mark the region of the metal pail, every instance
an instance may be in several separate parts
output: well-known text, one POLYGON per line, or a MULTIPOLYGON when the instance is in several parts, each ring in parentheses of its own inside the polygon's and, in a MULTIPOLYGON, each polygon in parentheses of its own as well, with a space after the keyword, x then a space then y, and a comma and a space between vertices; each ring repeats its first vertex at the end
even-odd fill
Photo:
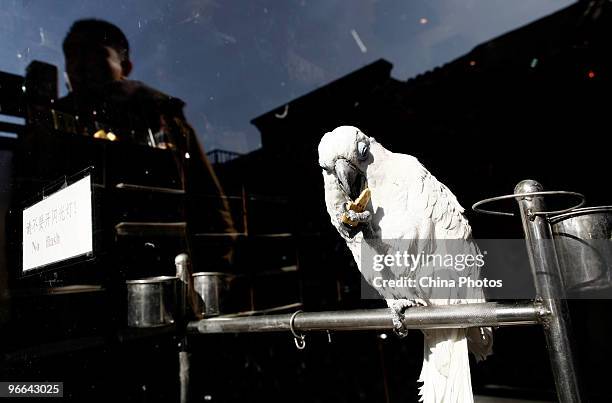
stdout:
POLYGON ((174 323, 176 314, 177 300, 177 277, 167 276, 160 276, 126 281, 127 289, 128 311, 128 326, 143 328, 162 326, 174 323))
POLYGON ((207 317, 220 315, 223 311, 225 297, 228 290, 230 281, 234 276, 228 273, 212 272, 198 272, 193 274, 193 278, 194 288, 197 295, 196 313, 198 316, 207 317))
POLYGON ((600 290, 610 287, 612 276, 612 206, 582 208, 550 218, 550 222, 560 267, 563 277, 564 286, 567 291, 593 291, 600 290))

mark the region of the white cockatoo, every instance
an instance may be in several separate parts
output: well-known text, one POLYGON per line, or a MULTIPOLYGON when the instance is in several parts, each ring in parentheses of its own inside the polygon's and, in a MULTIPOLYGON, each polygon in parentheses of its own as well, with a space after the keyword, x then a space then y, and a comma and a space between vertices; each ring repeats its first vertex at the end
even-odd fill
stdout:
MULTIPOLYGON (((332 223, 345 241, 365 279, 371 284, 374 272, 362 269, 363 244, 391 256, 407 244, 416 253, 443 253, 444 243, 438 240, 462 240, 461 244, 467 253, 478 254, 478 249, 471 237, 471 229, 455 196, 412 156, 391 152, 355 127, 341 126, 323 136, 318 147, 319 164, 323 171, 326 207, 332 223), (347 209, 367 186, 370 192, 370 198, 365 209, 347 209)), ((492 352, 492 332, 490 328, 424 330, 424 361, 419 381, 424 383, 420 388, 421 401, 428 403, 473 402, 468 354, 468 347, 480 361, 492 352)), ((410 306, 484 302, 483 290, 472 288, 468 295, 455 295, 455 290, 450 287, 442 297, 426 289, 413 293, 407 293, 406 289, 378 288, 392 312, 396 332, 402 336, 407 333, 401 322, 405 308, 410 306)), ((405 274, 436 275, 436 269, 419 266, 408 273, 406 268, 393 268, 390 273, 397 278, 405 274)))

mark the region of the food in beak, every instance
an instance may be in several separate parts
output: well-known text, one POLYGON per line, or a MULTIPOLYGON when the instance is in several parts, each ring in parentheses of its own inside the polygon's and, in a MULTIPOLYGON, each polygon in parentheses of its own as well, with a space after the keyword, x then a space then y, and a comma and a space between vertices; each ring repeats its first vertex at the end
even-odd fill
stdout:
MULTIPOLYGON (((361 193, 358 198, 351 202, 347 202, 347 210, 351 210, 359 213, 364 211, 370 199, 371 193, 369 188, 365 188, 361 193)), ((343 213, 341 217, 341 221, 346 224, 350 225, 352 227, 356 227, 359 223, 355 221, 349 219, 346 213, 343 213)))

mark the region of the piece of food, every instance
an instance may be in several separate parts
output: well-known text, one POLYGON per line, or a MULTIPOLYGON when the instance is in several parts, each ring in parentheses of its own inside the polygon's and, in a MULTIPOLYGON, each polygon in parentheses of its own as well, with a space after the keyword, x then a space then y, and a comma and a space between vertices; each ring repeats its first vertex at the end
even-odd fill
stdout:
MULTIPOLYGON (((347 210, 351 210, 359 213, 364 211, 370 199, 371 193, 369 189, 365 188, 361 193, 358 198, 351 202, 347 203, 347 210)), ((349 219, 346 213, 344 213, 341 218, 342 222, 351 226, 356 227, 359 223, 349 219)))

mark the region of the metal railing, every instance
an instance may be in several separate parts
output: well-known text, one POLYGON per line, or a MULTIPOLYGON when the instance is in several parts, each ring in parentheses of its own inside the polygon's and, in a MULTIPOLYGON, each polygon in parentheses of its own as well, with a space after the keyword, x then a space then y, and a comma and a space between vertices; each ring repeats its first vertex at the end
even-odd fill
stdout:
MULTIPOLYGON (((363 310, 308 312, 300 312, 296 314, 283 314, 229 318, 219 317, 190 322, 188 326, 188 332, 205 334, 220 333, 266 332, 285 331, 329 331, 378 330, 390 330, 394 328, 390 309, 367 309, 363 310)), ((403 323, 406 328, 413 329, 466 328, 473 327, 522 325, 543 323, 551 313, 539 302, 507 304, 489 302, 484 303, 443 306, 413 307, 406 310, 404 314, 403 323)))

